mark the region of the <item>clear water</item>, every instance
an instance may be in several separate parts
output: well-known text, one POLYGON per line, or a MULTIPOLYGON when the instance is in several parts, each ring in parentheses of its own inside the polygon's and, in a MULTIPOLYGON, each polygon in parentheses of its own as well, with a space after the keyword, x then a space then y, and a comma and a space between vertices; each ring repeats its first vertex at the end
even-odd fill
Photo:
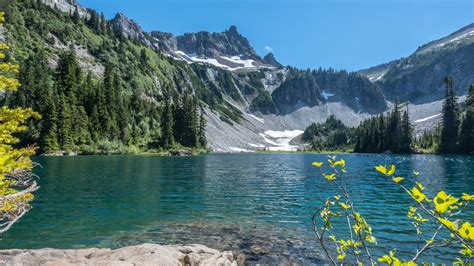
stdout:
MULTIPOLYGON (((314 161, 326 161, 326 155, 310 154, 211 154, 194 157, 122 156, 95 156, 52 158, 34 158, 43 166, 35 171, 40 177, 41 189, 37 192, 34 207, 21 221, 5 234, 0 242, 0 248, 77 248, 94 246, 111 248, 148 242, 169 244, 180 243, 199 243, 220 249, 228 249, 246 253, 249 261, 269 262, 282 261, 298 261, 304 263, 319 263, 323 258, 311 228, 311 215, 333 191, 310 163, 314 161), (264 247, 268 253, 263 255, 254 255, 249 251, 252 244, 264 247)), ((358 208, 365 216, 374 229, 378 242, 374 253, 380 254, 396 248, 400 254, 408 256, 416 247, 413 228, 405 218, 411 200, 390 181, 373 171, 375 164, 396 163, 401 175, 406 175, 416 170, 422 174, 416 179, 432 190, 444 190, 457 195, 461 192, 474 192, 474 157, 421 155, 405 156, 373 155, 339 155, 346 160, 350 177, 349 186, 358 208)), ((429 261, 448 262, 455 257, 454 251, 432 251, 425 259, 429 261)), ((465 220, 474 221, 474 211, 469 211, 464 215, 465 220)))

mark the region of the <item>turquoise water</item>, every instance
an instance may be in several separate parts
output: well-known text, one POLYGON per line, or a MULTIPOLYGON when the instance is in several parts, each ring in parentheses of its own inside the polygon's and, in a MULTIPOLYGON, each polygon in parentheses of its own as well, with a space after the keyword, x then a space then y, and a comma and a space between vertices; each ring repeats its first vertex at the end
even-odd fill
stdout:
MULTIPOLYGON (((211 154, 195 157, 121 156, 95 156, 52 158, 34 158, 43 166, 35 170, 40 177, 41 189, 37 192, 34 207, 21 221, 5 234, 0 242, 0 248, 77 248, 95 246, 112 248, 146 242, 167 243, 199 243, 221 249, 240 250, 247 254, 249 261, 272 262, 277 258, 283 261, 297 261, 305 263, 317 263, 323 258, 311 230, 311 215, 332 192, 329 186, 318 174, 311 162, 326 160, 326 156, 314 154, 211 154), (268 249, 268 254, 256 256, 249 253, 251 245, 259 245, 268 249)), ((411 200, 390 181, 382 177, 372 169, 377 164, 396 163, 401 175, 406 175, 416 170, 422 174, 416 179, 432 190, 445 190, 451 193, 474 192, 474 157, 421 155, 405 156, 367 155, 339 155, 346 160, 350 178, 347 183, 358 207, 372 226, 378 241, 375 253, 380 254, 394 248, 404 255, 408 255, 416 248, 413 228, 407 220, 395 217, 405 217, 411 200)), ((449 251, 435 251, 428 254, 427 261, 448 261, 456 255, 449 251)), ((474 212, 465 213, 464 219, 473 222, 474 212)))

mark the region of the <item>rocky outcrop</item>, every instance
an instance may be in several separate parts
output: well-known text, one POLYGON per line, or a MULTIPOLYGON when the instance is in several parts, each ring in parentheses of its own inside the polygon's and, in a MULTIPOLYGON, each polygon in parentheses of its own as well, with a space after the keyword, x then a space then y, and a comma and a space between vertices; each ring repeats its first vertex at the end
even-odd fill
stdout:
POLYGON ((154 46, 159 50, 166 53, 170 53, 175 52, 178 48, 177 39, 173 34, 159 31, 152 31, 150 34, 153 39, 154 46))
POLYGON ((241 56, 245 58, 257 60, 257 59, 261 60, 260 58, 250 44, 248 40, 239 33, 236 26, 231 26, 228 30, 218 33, 212 33, 204 31, 196 33, 187 33, 182 36, 177 36, 178 44, 178 49, 188 54, 195 54, 204 55, 209 57, 213 57, 217 55, 222 56, 241 56))
POLYGON ((80 16, 84 17, 88 17, 89 13, 87 9, 76 2, 76 0, 42 0, 45 4, 53 8, 55 8, 55 7, 64 12, 71 14, 77 9, 80 16))
POLYGON ((275 57, 273 53, 268 53, 263 59, 264 62, 270 65, 279 68, 284 66, 278 62, 275 57))
POLYGON ((144 245, 126 247, 114 250, 94 248, 73 250, 46 249, 32 250, 6 250, 0 251, 0 260, 2 264, 11 265, 55 265, 59 266, 74 265, 175 265, 239 265, 232 252, 220 252, 202 245, 180 245, 166 246, 154 244, 142 244, 144 245))
POLYGON ((122 13, 118 13, 111 21, 112 26, 114 30, 122 33, 126 37, 140 42, 146 45, 151 47, 151 43, 147 35, 143 30, 138 23, 129 18, 122 13))
POLYGON ((408 101, 420 104, 429 103, 443 98, 445 91, 443 81, 446 76, 451 76, 454 80, 454 88, 459 95, 464 95, 466 94, 470 84, 474 83, 474 63, 474 23, 473 23, 443 38, 428 43, 420 47, 412 54, 407 57, 385 64, 365 70, 359 71, 360 74, 369 78, 372 82, 376 82, 381 87, 384 94, 391 101, 398 99, 404 102, 408 101))

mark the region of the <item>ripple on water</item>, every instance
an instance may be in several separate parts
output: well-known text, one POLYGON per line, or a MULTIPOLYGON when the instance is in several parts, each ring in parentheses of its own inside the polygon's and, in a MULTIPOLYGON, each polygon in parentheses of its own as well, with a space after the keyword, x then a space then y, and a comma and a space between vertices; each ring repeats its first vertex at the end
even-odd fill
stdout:
MULTIPOLYGON (((166 244, 173 243, 202 243, 215 248, 232 250, 245 253, 250 261, 271 264, 290 261, 308 264, 321 262, 323 258, 311 228, 311 215, 333 192, 310 163, 326 160, 326 156, 314 154, 211 154, 204 156, 173 158, 150 156, 90 156, 70 158, 36 158, 44 167, 37 170, 42 188, 38 191, 33 210, 9 232, 3 235, 0 248, 40 248, 44 247, 71 248, 93 246, 114 247, 147 242, 166 244)), ((373 252, 378 255, 393 249, 404 255, 409 255, 416 247, 413 228, 405 217, 411 200, 390 181, 374 172, 374 165, 396 163, 398 174, 407 177, 406 181, 418 181, 426 185, 428 194, 442 189, 458 195, 461 191, 473 193, 474 181, 474 161, 472 156, 419 156, 355 155, 338 155, 347 161, 348 171, 347 184, 357 207, 372 226, 379 243, 373 252), (422 173, 418 178, 411 175, 414 170, 422 173)), ((428 261, 449 262, 455 255, 455 249, 442 252, 434 251, 428 254, 428 261)), ((465 220, 474 221, 474 212, 470 211, 464 215, 465 220)), ((345 223, 335 222, 336 227, 345 228, 345 223)))

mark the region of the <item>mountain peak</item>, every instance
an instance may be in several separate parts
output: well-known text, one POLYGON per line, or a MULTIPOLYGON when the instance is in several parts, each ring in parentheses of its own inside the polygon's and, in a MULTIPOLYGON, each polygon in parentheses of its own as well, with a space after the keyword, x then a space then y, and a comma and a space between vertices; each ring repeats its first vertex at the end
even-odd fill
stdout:
POLYGON ((140 25, 133 20, 129 18, 124 14, 119 12, 115 16, 111 21, 112 25, 114 29, 120 31, 125 36, 132 39, 140 41, 149 46, 151 46, 151 45, 150 41, 146 38, 146 34, 140 26, 140 25))
POLYGON ((273 53, 269 52, 263 59, 263 61, 268 64, 275 67, 283 67, 283 65, 278 62, 275 57, 273 53))
POLYGON ((228 30, 229 33, 234 34, 239 34, 239 33, 236 26, 235 25, 231 25, 228 30))

